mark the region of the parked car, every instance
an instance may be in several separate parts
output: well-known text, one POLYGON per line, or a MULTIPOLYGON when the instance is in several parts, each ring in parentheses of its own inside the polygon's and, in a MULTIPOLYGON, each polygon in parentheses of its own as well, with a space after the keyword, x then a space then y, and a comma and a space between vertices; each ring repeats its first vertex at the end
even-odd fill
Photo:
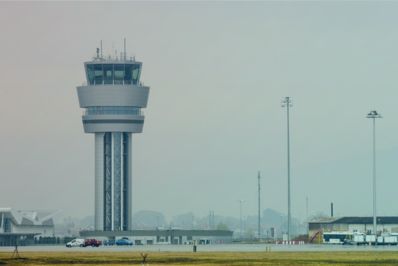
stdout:
POLYGON ((115 240, 109 239, 107 241, 106 239, 103 243, 103 245, 108 246, 113 246, 115 244, 115 240))
POLYGON ((102 241, 95 239, 85 239, 84 242, 83 247, 91 246, 94 247, 99 247, 102 243, 102 241))
POLYGON ((124 237, 115 241, 116 245, 133 245, 133 242, 126 237, 124 237))
POLYGON ((74 239, 70 241, 71 242, 66 243, 66 247, 70 248, 73 247, 83 247, 84 245, 85 240, 83 239, 74 239))

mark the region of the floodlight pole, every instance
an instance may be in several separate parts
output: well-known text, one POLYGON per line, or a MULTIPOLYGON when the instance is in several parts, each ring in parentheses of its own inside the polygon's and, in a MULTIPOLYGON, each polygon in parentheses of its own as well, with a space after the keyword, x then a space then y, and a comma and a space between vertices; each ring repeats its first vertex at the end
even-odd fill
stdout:
POLYGON ((291 97, 285 97, 282 101, 282 107, 286 107, 287 113, 287 166, 288 196, 288 216, 287 233, 288 241, 292 240, 291 239, 291 199, 290 178, 290 173, 291 175, 290 166, 290 111, 290 107, 292 107, 291 97))
MULTIPOLYGON (((373 121, 373 235, 374 233, 377 237, 377 227, 376 206, 376 118, 382 118, 382 116, 374 110, 367 115, 367 118, 371 118, 373 121)), ((375 244, 377 244, 377 239, 376 237, 375 244)))
POLYGON ((245 201, 241 199, 240 201, 239 199, 240 206, 239 204, 240 208, 240 237, 242 241, 242 235, 243 237, 242 230, 243 230, 242 223, 242 203, 245 201))
POLYGON ((261 209, 260 201, 260 197, 261 193, 260 195, 261 190, 260 177, 261 179, 260 170, 258 173, 258 239, 261 240, 261 213, 260 209, 261 209))

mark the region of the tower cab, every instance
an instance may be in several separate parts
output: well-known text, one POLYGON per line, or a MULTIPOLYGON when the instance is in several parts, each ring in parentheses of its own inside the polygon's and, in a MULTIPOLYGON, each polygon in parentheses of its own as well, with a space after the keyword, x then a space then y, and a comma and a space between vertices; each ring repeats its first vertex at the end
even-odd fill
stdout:
POLYGON ((139 85, 142 63, 136 61, 132 59, 128 60, 107 60, 100 58, 96 58, 92 61, 85 63, 85 67, 87 82, 90 85, 128 85, 132 84, 135 85, 139 85))

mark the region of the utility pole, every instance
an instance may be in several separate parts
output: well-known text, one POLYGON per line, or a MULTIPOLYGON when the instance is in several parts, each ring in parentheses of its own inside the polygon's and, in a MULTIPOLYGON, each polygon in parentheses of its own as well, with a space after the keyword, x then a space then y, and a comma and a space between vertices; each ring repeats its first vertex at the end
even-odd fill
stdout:
POLYGON ((307 195, 306 200, 306 220, 308 223, 309 219, 309 215, 308 217, 309 213, 309 200, 307 195))
MULTIPOLYGON (((382 118, 382 117, 376 110, 372 110, 367 116, 367 118, 369 118, 373 120, 373 234, 377 236, 377 228, 376 209, 376 123, 375 125, 376 118, 382 118)), ((377 240, 375 243, 377 244, 377 240)))
POLYGON ((306 225, 307 230, 307 234, 309 231, 309 215, 308 217, 309 213, 309 200, 307 195, 306 197, 306 219, 307 227, 306 225))
POLYGON ((261 237, 261 213, 260 208, 261 210, 260 201, 260 195, 261 187, 260 180, 261 176, 260 175, 260 171, 258 171, 258 238, 260 241, 261 237))
POLYGON ((290 177, 291 173, 290 166, 290 111, 290 107, 292 107, 291 97, 285 97, 282 101, 282 107, 286 107, 287 113, 287 164, 287 169, 288 197, 288 218, 287 231, 288 241, 292 240, 291 239, 291 198, 290 177))
POLYGON ((239 199, 240 206, 239 204, 240 208, 240 238, 242 239, 243 234, 242 230, 243 231, 242 216, 242 203, 245 201, 241 199, 240 201, 239 199))
POLYGON ((213 229, 212 226, 212 212, 210 209, 209 214, 208 221, 209 219, 208 224, 208 229, 211 229, 209 230, 213 229))

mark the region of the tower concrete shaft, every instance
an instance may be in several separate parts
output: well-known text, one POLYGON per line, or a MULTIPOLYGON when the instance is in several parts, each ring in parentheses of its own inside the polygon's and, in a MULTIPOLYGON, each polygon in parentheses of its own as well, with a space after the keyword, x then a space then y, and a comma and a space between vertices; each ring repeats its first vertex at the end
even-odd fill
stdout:
POLYGON ((140 82, 140 76, 142 63, 132 59, 128 60, 124 57, 120 59, 105 59, 98 55, 93 60, 85 63, 85 68, 87 80, 87 85, 77 87, 80 107, 85 109, 82 119, 85 132, 95 134, 95 230, 104 231, 119 231, 132 230, 132 133, 142 133, 144 118, 140 108, 146 108, 149 91, 149 87, 143 86, 140 82))

